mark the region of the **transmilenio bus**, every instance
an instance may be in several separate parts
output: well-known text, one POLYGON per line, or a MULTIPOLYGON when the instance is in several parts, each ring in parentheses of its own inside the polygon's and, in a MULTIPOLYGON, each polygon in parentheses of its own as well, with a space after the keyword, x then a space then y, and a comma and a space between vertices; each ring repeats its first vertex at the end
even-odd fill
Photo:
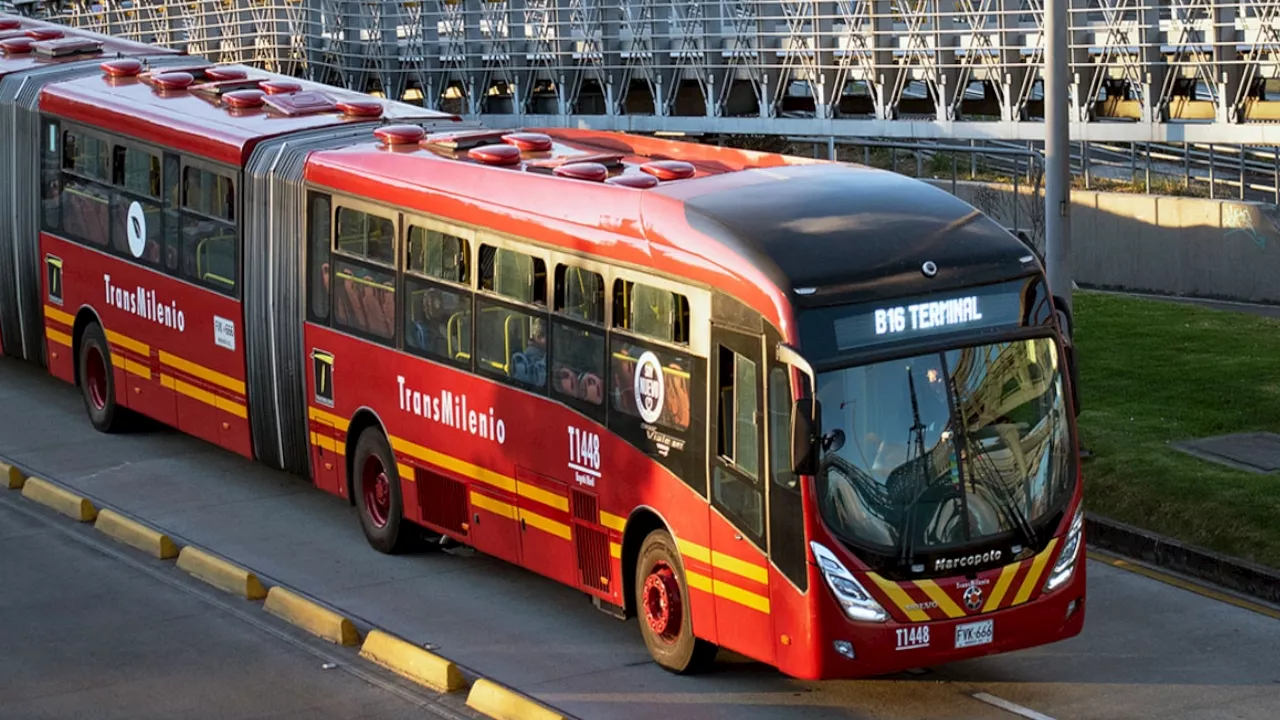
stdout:
POLYGON ((80 387, 94 427, 114 431, 130 412, 141 413, 271 466, 295 472, 355 504, 373 547, 393 553, 421 528, 580 589, 605 610, 637 621, 653 659, 672 671, 696 671, 724 647, 803 678, 860 677, 1029 647, 1076 635, 1083 624, 1085 588, 1080 472, 1062 333, 1039 259, 1024 243, 961 200, 915 180, 862 167, 602 132, 477 128, 446 115, 240 67, 190 60, 182 69, 154 68, 126 59, 44 84, 16 143, 40 148, 41 232, 14 241, 39 246, 41 310, 51 373, 80 387))

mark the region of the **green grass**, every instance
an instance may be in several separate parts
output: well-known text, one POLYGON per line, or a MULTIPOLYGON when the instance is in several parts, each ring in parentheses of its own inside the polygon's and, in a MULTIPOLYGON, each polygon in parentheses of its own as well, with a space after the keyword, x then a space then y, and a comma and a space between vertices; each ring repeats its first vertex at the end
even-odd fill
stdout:
POLYGON ((1241 313, 1210 310, 1185 304, 1079 292, 1075 298, 1080 376, 1081 412, 1079 422, 1083 444, 1095 455, 1083 465, 1087 509, 1094 513, 1274 568, 1280 568, 1280 475, 1258 475, 1224 467, 1173 450, 1169 442, 1221 434, 1250 431, 1280 431, 1280 321, 1241 313))

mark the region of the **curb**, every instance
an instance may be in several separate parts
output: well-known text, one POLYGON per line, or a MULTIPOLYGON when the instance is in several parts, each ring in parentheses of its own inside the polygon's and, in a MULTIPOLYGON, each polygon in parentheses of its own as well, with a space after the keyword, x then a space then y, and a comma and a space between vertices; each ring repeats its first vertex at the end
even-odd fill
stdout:
POLYGON ((248 600, 257 600, 265 598, 267 591, 254 573, 221 559, 193 546, 187 546, 182 549, 177 561, 177 567, 197 578, 220 589, 243 597, 248 600))
POLYGON ((1089 545, 1185 575, 1252 597, 1274 604, 1280 604, 1280 572, 1252 563, 1196 547, 1129 525, 1086 513, 1086 538, 1089 545))
POLYGON ((5 475, 7 483, 7 488, 13 490, 18 490, 22 489, 27 478, 25 474, 18 468, 6 463, 0 462, 0 474, 5 475))
MULTIPOLYGON (((30 476, 27 469, 0 461, 0 474, 7 476, 8 488, 22 491, 22 496, 81 522, 97 521, 93 527, 106 536, 163 560, 177 559, 176 566, 195 578, 221 590, 251 600, 264 600, 263 610, 299 628, 344 647, 360 644, 360 632, 352 620, 292 590, 274 584, 269 591, 255 573, 192 545, 180 546, 172 537, 133 518, 122 511, 103 507, 100 512, 92 501, 52 481, 30 476)), ((379 629, 370 629, 358 654, 363 659, 438 693, 451 693, 467 689, 469 683, 456 663, 379 629)), ((551 709, 496 682, 480 677, 471 685, 466 703, 471 709, 495 720, 573 720, 573 716, 551 709)))
POLYGON ((48 481, 34 477, 29 477, 21 489, 23 497, 43 505, 55 511, 81 522, 92 522, 97 516, 97 510, 89 500, 66 490, 48 481))
POLYGON ((360 656, 399 675, 443 693, 455 692, 466 687, 466 682, 455 663, 380 630, 374 629, 368 635, 360 651, 360 656))
POLYGON ((147 553, 159 559, 172 559, 179 555, 179 548, 169 536, 121 515, 110 509, 103 509, 98 514, 95 529, 118 541, 147 553))
POLYGON ((268 612, 289 622, 321 638, 342 646, 353 646, 360 643, 360 634, 351 620, 321 606, 283 587, 274 586, 267 592, 264 609, 268 612))
POLYGON ((567 720, 565 716, 501 685, 482 678, 474 683, 468 695, 467 706, 496 720, 567 720))

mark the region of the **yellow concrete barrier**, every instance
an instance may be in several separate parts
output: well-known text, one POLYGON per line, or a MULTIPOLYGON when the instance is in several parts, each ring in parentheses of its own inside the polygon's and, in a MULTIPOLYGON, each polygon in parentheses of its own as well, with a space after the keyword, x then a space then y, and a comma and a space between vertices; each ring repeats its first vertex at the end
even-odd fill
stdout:
POLYGON ((468 695, 467 706, 495 720, 565 720, 565 716, 507 688, 486 679, 479 679, 473 685, 468 695))
POLYGON ((169 536, 125 517, 109 509, 104 509, 99 512, 95 527, 99 531, 117 540, 161 559, 170 559, 178 556, 179 551, 177 546, 169 536))
POLYGON ((0 474, 4 475, 6 480, 8 489, 22 489, 27 478, 23 472, 15 467, 5 463, 0 463, 0 474))
POLYGON ((359 643, 360 636, 352 621, 284 588, 278 586, 270 588, 263 609, 322 638, 343 646, 353 646, 359 643))
POLYGON ((215 557, 193 546, 185 546, 179 554, 177 566, 190 574, 212 585, 228 592, 242 596, 251 601, 266 597, 266 590, 256 575, 247 570, 215 557))
POLYGON ((46 506, 81 522, 91 522, 97 517, 97 510, 89 500, 74 494, 40 478, 31 477, 26 480, 22 491, 23 497, 46 506))
POLYGON ((465 687, 465 680, 455 663, 427 651, 417 646, 379 630, 372 630, 367 637, 360 652, 361 657, 413 681, 427 686, 439 692, 454 692, 465 687))

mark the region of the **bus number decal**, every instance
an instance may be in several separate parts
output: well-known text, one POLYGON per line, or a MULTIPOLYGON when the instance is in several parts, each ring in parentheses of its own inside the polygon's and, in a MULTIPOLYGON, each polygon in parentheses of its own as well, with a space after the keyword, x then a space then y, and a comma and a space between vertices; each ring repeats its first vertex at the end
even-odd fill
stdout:
POLYGON ((236 350, 235 331, 235 326, 234 321, 214 315, 214 322, 215 343, 219 346, 232 351, 236 350))
POLYGON ((600 436, 596 433, 583 430, 568 425, 569 457, 568 468, 573 471, 576 480, 579 484, 590 487, 594 487, 601 474, 600 436))
POLYGON ((930 642, 929 631, 929 626, 923 625, 896 629, 897 650, 904 650, 922 648, 928 647, 930 642))

